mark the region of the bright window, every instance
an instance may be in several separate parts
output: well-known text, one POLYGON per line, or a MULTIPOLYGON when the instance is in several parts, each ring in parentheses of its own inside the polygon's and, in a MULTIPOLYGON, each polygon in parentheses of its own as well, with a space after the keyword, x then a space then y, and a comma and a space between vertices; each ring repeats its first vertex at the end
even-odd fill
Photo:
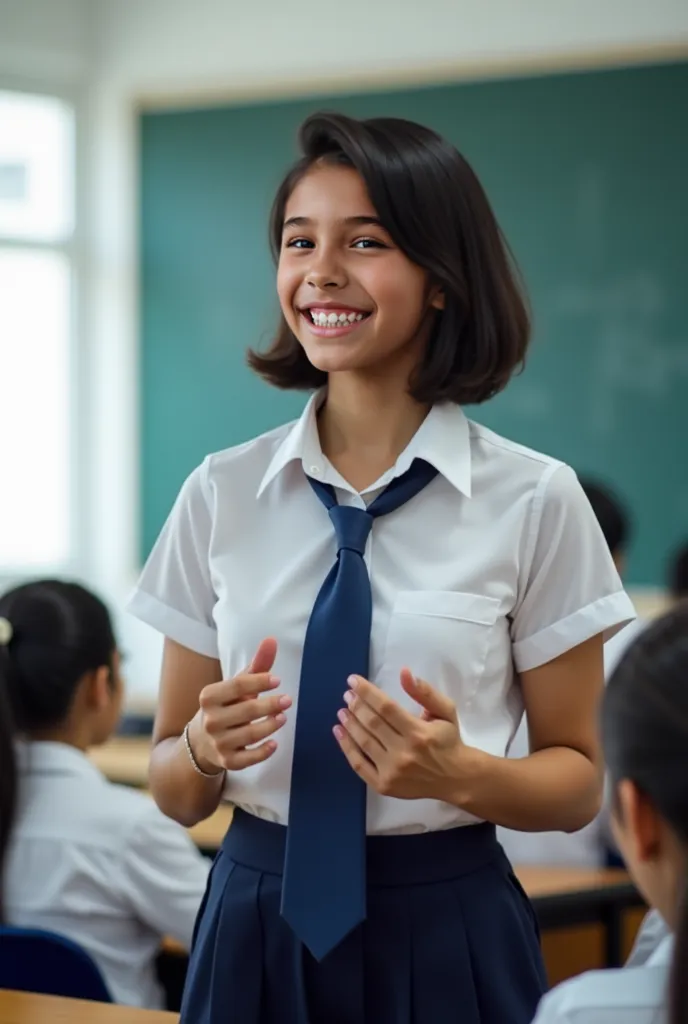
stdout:
POLYGON ((67 566, 72 558, 74 471, 72 455, 75 397, 72 393, 74 339, 73 308, 74 274, 72 244, 74 229, 74 110, 60 99, 0 91, 0 574, 33 569, 58 570, 67 566))

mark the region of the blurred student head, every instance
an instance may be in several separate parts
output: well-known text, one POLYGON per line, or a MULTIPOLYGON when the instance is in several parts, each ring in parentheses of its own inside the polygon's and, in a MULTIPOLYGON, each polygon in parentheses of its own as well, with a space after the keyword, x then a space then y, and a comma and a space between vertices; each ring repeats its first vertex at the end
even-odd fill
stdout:
POLYGON ((671 600, 675 602, 684 599, 688 599, 688 543, 687 543, 674 553, 670 563, 668 585, 671 600))
POLYGON ((688 875, 688 602, 683 601, 643 631, 625 653, 607 685, 603 699, 602 720, 603 749, 613 789, 612 823, 617 844, 637 885, 650 904, 656 907, 676 936, 671 1001, 670 1024, 688 1021, 688 913, 687 887, 688 875))
POLYGON ((580 478, 580 482, 587 496, 602 530, 619 573, 623 574, 628 546, 630 542, 631 527, 629 515, 620 500, 608 487, 590 479, 580 478))
POLYGON ((14 740, 62 742, 84 750, 105 741, 115 729, 120 715, 123 692, 117 647, 108 610, 96 596, 78 584, 51 580, 30 582, 0 596, 0 872, 7 849, 17 802, 18 776, 14 740))

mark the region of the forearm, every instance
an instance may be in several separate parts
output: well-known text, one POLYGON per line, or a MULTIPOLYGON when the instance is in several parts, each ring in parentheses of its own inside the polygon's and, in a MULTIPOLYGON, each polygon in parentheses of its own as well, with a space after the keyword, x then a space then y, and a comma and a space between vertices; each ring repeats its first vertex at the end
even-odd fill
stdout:
MULTIPOLYGON (((217 808, 220 803, 226 775, 224 771, 212 778, 207 778, 195 771, 188 755, 183 737, 168 737, 159 742, 152 751, 149 772, 149 779, 151 791, 157 804, 164 814, 186 827, 190 827, 210 816, 217 808)), ((194 751, 194 722, 190 729, 190 741, 194 751)), ((213 771, 215 766, 200 764, 203 770, 213 771)))
POLYGON ((464 770, 448 783, 449 802, 480 818, 505 827, 521 831, 576 831, 591 822, 600 809, 602 793, 602 776, 597 766, 581 752, 567 747, 551 747, 521 759, 499 758, 474 749, 464 763, 464 770))

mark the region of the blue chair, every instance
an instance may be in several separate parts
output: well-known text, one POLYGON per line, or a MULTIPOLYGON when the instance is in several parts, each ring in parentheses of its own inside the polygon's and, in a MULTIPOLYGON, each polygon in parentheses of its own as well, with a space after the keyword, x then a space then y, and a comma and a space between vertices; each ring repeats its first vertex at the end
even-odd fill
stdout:
POLYGON ((38 929, 28 929, 9 926, 0 926, 0 989, 9 989, 110 1003, 112 999, 98 968, 90 956, 75 942, 58 934, 38 929))

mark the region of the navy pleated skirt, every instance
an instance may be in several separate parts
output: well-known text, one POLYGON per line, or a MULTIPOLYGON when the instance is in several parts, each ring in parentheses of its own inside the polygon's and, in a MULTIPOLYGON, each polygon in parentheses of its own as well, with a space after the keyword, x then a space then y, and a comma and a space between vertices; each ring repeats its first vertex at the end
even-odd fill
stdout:
POLYGON ((496 838, 494 826, 483 824, 418 835, 367 838, 367 920, 320 962, 315 961, 280 916, 281 879, 287 829, 238 811, 215 860, 196 928, 179 1024, 530 1024, 546 984, 535 914, 496 838))

